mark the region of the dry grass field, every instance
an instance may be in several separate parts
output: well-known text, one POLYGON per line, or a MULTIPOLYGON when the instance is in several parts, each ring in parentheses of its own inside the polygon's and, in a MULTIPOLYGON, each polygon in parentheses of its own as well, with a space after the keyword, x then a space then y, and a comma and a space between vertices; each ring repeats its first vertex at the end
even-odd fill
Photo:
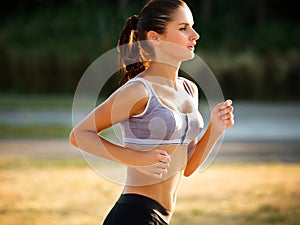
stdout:
MULTIPOLYGON (((270 225, 300 225, 300 164, 242 164, 216 163, 203 173, 198 172, 189 178, 184 178, 180 187, 176 209, 170 225, 270 225)), ((103 219, 120 194, 122 187, 118 184, 110 182, 96 174, 81 158, 75 159, 51 159, 17 158, 1 157, 0 162, 0 225, 52 225, 56 224, 73 225, 91 225, 102 224, 103 219)))

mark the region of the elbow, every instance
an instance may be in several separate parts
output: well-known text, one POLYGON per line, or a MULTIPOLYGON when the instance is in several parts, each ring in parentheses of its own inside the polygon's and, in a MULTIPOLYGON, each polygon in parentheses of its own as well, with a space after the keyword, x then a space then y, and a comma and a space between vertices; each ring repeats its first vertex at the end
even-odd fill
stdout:
POLYGON ((190 169, 192 168, 186 167, 183 174, 184 174, 185 177, 188 177, 192 175, 194 171, 195 170, 190 169))
POLYGON ((72 130, 69 136, 69 141, 73 146, 78 147, 78 145, 76 139, 74 130, 72 130))
POLYGON ((184 176, 187 177, 189 177, 192 173, 192 172, 185 170, 184 172, 184 176))

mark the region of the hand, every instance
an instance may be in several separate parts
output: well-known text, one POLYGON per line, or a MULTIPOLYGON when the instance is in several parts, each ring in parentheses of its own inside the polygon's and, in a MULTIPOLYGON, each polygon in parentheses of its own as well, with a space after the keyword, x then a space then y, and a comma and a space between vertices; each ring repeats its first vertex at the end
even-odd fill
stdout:
POLYGON ((217 132, 217 134, 221 135, 224 131, 226 129, 230 127, 234 124, 234 117, 233 112, 232 101, 231 100, 227 100, 227 101, 220 103, 217 105, 216 105, 211 114, 210 122, 211 122, 213 132, 217 132))
POLYGON ((167 152, 163 150, 155 149, 155 150, 148 152, 142 152, 142 154, 146 154, 144 156, 144 158, 149 158, 147 157, 153 158, 149 160, 152 161, 149 165, 145 166, 138 166, 132 168, 134 168, 140 172, 144 174, 154 178, 161 179, 163 175, 167 174, 168 170, 169 166, 170 168, 171 157, 167 152))

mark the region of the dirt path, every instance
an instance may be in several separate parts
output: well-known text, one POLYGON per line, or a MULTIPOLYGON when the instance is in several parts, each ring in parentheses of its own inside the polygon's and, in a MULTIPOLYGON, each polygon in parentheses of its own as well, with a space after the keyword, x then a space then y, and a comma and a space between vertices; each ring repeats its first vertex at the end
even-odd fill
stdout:
POLYGON ((39 158, 72 158, 81 156, 79 150, 70 145, 67 140, 54 140, 26 139, 8 139, 4 140, 0 140, 0 157, 16 157, 39 158))

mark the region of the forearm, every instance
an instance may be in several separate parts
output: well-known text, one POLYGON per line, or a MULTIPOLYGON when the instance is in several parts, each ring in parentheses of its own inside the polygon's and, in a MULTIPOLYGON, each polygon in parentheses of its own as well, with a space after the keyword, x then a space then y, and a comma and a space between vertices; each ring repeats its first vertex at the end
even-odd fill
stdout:
POLYGON ((222 134, 222 133, 212 130, 212 126, 210 122, 205 133, 199 141, 198 141, 193 150, 189 156, 186 167, 184 173, 185 176, 189 176, 198 168, 208 155, 215 145, 217 141, 222 134))
POLYGON ((100 157, 106 159, 116 162, 131 166, 145 166, 148 162, 144 161, 142 156, 140 157, 141 152, 136 151, 114 144, 99 136, 94 131, 87 131, 81 130, 79 131, 72 131, 70 135, 70 142, 75 146, 89 153, 100 157))

